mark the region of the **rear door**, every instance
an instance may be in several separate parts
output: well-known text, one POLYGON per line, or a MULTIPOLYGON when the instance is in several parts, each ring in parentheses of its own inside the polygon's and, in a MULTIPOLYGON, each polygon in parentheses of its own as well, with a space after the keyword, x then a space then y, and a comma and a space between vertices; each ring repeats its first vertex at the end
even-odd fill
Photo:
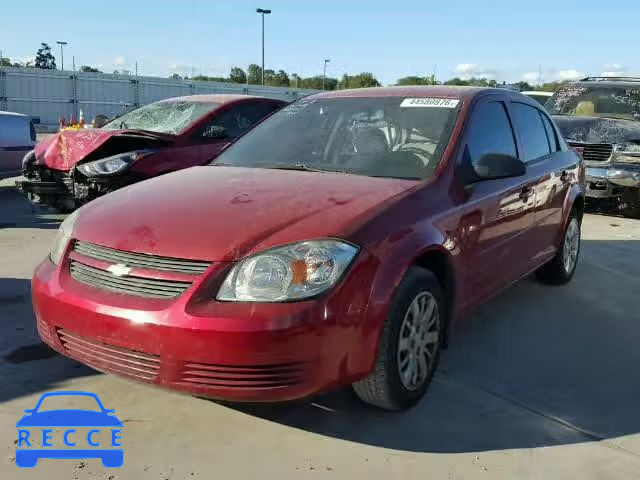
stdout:
POLYGON ((570 173, 575 167, 575 158, 565 156, 561 150, 556 131, 545 112, 533 105, 520 102, 511 102, 514 124, 523 148, 523 159, 527 165, 528 174, 534 179, 536 196, 534 221, 535 229, 529 237, 534 254, 531 259, 530 270, 550 259, 555 250, 554 243, 561 228, 563 204, 570 184, 570 173))
POLYGON ((35 130, 29 118, 28 117, 9 114, 10 115, 0 115, 0 174, 7 176, 19 175, 22 168, 22 160, 25 154, 34 148, 36 137, 35 130))
MULTIPOLYGON (((480 181, 467 187, 467 206, 462 220, 463 246, 462 251, 463 259, 464 293, 461 297, 465 303, 461 309, 468 308, 484 300, 526 273, 532 251, 527 246, 526 238, 534 226, 535 193, 527 175, 521 177, 480 181)), ((520 148, 512 126, 507 106, 502 96, 492 95, 482 99, 474 106, 463 140, 464 149, 461 161, 475 164, 484 154, 493 153, 507 154, 518 157, 520 148)))

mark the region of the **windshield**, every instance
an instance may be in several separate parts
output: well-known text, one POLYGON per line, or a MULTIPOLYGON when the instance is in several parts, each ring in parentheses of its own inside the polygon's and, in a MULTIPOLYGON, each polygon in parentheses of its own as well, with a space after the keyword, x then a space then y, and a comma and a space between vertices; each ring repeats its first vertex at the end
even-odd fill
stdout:
POLYGON ((263 168, 288 168, 350 173, 369 176, 414 179, 422 179, 432 175, 446 147, 461 104, 460 100, 431 98, 409 99, 402 97, 303 99, 286 107, 255 128, 223 153, 213 164, 263 168))
POLYGON ((588 86, 577 84, 559 88, 545 105, 550 114, 561 115, 608 117, 636 120, 640 119, 640 88, 601 86, 588 86))
POLYGON ((109 130, 132 129, 140 129, 160 133, 179 134, 196 121, 219 106, 221 104, 214 102, 181 101, 162 101, 146 105, 125 114, 104 125, 102 129, 109 130))

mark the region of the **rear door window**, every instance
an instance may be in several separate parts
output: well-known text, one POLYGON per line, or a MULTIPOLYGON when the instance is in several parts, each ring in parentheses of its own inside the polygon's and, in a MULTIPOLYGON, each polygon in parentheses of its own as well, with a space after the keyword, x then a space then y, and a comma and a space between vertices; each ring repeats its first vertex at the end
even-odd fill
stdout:
POLYGON ((203 128, 201 136, 207 137, 212 136, 208 133, 213 131, 215 127, 223 127, 231 139, 237 138, 255 125, 265 117, 279 108, 279 105, 268 102, 247 102, 236 105, 232 105, 214 118, 203 128))
POLYGON ((523 148, 523 161, 528 162, 550 154, 550 147, 546 129, 538 109, 529 105, 517 102, 512 102, 511 106, 514 117, 515 126, 519 133, 523 148))
POLYGON ((556 152, 560 150, 558 143, 557 136, 555 130, 552 125, 548 117, 543 113, 539 112, 543 122, 547 135, 551 152, 556 152))
POLYGON ((477 107, 473 116, 468 136, 467 148, 470 158, 472 164, 476 164, 483 155, 492 153, 496 153, 517 156, 517 152, 515 140, 512 127, 506 110, 505 105, 502 101, 493 101, 487 103, 481 104, 477 107))

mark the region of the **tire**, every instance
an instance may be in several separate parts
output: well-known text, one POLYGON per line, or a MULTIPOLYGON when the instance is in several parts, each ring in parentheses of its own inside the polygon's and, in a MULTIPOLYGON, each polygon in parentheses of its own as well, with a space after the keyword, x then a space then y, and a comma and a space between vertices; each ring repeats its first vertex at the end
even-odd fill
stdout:
POLYGON ((360 399, 367 403, 385 410, 400 411, 413 406, 425 393, 437 368, 446 330, 446 309, 441 287, 433 273, 425 269, 412 267, 401 282, 392 300, 387 317, 382 328, 375 363, 372 371, 363 379, 353 384, 354 391, 360 399), (415 317, 419 317, 421 321, 414 323, 415 317))
POLYGON ((626 195, 623 196, 623 204, 620 208, 620 214, 625 217, 630 218, 640 219, 640 189, 631 189, 631 188, 626 191, 626 195))
POLYGON ((568 283, 572 278, 574 274, 579 260, 580 246, 580 234, 581 224, 580 219, 575 209, 571 211, 564 230, 562 243, 560 247, 553 258, 536 272, 538 278, 541 282, 552 285, 562 285, 568 283))

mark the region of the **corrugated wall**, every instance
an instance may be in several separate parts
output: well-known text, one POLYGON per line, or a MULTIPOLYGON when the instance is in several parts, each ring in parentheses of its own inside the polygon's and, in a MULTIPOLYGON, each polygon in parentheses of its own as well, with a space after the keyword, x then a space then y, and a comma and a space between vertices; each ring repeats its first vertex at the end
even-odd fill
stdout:
POLYGON ((317 92, 312 90, 226 83, 168 79, 155 77, 139 77, 120 75, 1 67, 0 72, 0 109, 26 114, 37 120, 44 126, 57 127, 59 118, 63 116, 68 120, 72 115, 77 119, 81 109, 87 122, 97 115, 102 114, 113 117, 128 109, 162 99, 183 95, 223 93, 258 95, 290 101, 317 92))

